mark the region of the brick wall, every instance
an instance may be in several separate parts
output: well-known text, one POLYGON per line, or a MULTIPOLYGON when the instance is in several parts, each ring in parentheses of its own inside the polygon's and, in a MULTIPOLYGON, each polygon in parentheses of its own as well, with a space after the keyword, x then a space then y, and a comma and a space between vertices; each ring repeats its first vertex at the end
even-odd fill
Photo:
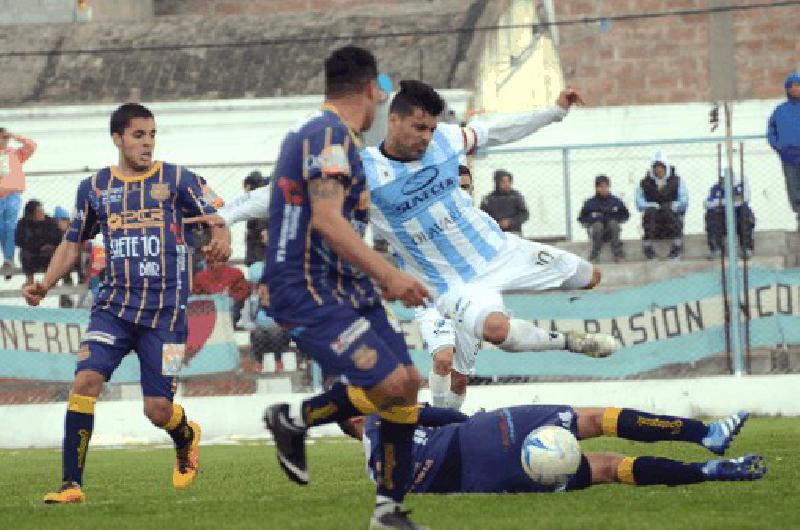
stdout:
MULTIPOLYGON (((581 24, 560 27, 560 56, 567 83, 583 88, 591 95, 590 104, 594 106, 643 104, 674 102, 707 101, 712 99, 709 66, 710 19, 708 15, 686 16, 612 22, 609 32, 601 33, 597 24, 581 24)), ((739 99, 755 99, 781 97, 786 74, 800 65, 800 18, 795 7, 789 7, 737 12, 733 13, 734 48, 739 99)), ((709 0, 560 0, 555 3, 558 21, 572 20, 587 16, 608 16, 616 14, 665 11, 709 7, 709 0)), ((760 0, 734 0, 736 4, 758 4, 760 0)))
MULTIPOLYGON (((370 5, 374 6, 378 2, 366 0, 155 0, 155 15, 212 15, 267 14, 285 12, 321 12, 333 9, 352 9, 370 5)), ((389 4, 401 4, 404 0, 382 0, 380 4, 382 8, 389 4)), ((434 0, 429 0, 432 5, 434 0)))

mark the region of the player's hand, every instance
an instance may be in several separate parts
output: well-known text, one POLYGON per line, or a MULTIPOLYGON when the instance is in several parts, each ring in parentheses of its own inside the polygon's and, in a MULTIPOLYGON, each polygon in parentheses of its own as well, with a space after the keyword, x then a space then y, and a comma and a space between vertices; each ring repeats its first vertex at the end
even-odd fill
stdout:
POLYGON ((186 224, 195 224, 204 223, 210 226, 215 227, 225 227, 226 225, 224 218, 217 214, 205 214, 199 216, 184 218, 183 223, 186 224))
POLYGON ((382 287, 383 296, 386 300, 391 301, 400 300, 405 307, 423 306, 427 300, 432 299, 426 288, 418 281, 410 275, 396 269, 388 278, 382 287))
POLYGON ((207 245, 205 245, 202 249, 206 256, 210 257, 213 261, 222 262, 226 262, 230 258, 231 252, 231 247, 230 242, 224 239, 216 238, 212 238, 207 245))
POLYGON ((48 290, 39 282, 26 285, 22 289, 23 295, 27 304, 33 306, 37 306, 46 295, 48 290))
POLYGON ((564 110, 568 110, 573 104, 581 106, 585 104, 581 96, 577 90, 571 87, 569 87, 560 93, 557 100, 557 104, 564 110))

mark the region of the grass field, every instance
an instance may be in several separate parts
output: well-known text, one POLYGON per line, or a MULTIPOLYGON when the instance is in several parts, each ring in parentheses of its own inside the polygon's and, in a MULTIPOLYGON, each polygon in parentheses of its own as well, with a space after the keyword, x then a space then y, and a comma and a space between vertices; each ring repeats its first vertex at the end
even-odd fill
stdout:
MULTIPOLYGON (((161 529, 294 528, 299 529, 366 528, 374 494, 365 474, 360 445, 345 439, 330 439, 313 444, 309 450, 312 483, 304 489, 286 481, 275 460, 274 448, 263 444, 201 447, 201 477, 192 489, 178 493, 169 484, 174 451, 148 447, 114 450, 94 449, 89 452, 85 479, 86 505, 43 506, 41 496, 57 484, 60 476, 60 456, 57 450, 0 451, 0 529, 161 529)), ((576 493, 513 495, 449 496, 411 496, 406 503, 418 521, 434 529, 567 528, 693 529, 706 528, 800 528, 800 463, 796 457, 800 430, 800 419, 751 419, 729 452, 730 456, 754 452, 765 455, 770 470, 762 481, 743 483, 707 483, 693 486, 635 488, 619 485, 600 486, 576 493)), ((619 440, 602 439, 583 444, 587 450, 611 450, 634 455, 650 454, 700 462, 711 455, 698 447, 675 443, 637 444, 619 440)))

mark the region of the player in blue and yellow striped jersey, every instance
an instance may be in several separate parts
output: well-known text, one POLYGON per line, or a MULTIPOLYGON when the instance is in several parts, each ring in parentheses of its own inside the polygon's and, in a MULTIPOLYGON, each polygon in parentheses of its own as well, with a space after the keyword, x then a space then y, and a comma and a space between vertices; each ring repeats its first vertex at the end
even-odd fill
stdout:
MULTIPOLYGON (((83 503, 82 476, 93 427, 95 403, 104 384, 130 350, 135 350, 139 358, 145 414, 153 424, 167 431, 176 446, 177 460, 172 476, 174 488, 183 489, 191 485, 196 475, 200 429, 196 422, 189 422, 181 406, 173 402, 177 375, 182 362, 186 336, 186 306, 190 285, 190 258, 184 237, 183 220, 184 216, 214 213, 209 191, 202 178, 179 166, 152 160, 156 131, 153 114, 144 106, 129 103, 119 107, 111 116, 110 133, 119 153, 119 165, 105 168, 80 183, 70 225, 64 239, 55 252, 42 282, 26 286, 22 291, 29 305, 37 305, 56 282, 71 270, 79 256, 81 244, 101 232, 107 249, 105 281, 93 306, 89 325, 83 339, 66 415, 63 445, 63 483, 60 489, 45 496, 45 503, 83 503)), ((212 238, 205 251, 224 261, 230 255, 230 238, 228 230, 212 227, 212 238)))

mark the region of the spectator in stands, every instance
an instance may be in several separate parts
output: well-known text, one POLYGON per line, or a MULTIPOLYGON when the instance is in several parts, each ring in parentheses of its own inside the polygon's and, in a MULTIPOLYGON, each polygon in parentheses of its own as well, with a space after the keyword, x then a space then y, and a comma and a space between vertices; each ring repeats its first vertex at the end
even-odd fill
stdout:
POLYGON ((54 219, 46 215, 40 200, 30 200, 25 205, 22 219, 18 222, 15 232, 15 241, 20 250, 20 258, 23 271, 26 276, 25 285, 33 283, 34 274, 38 272, 45 272, 55 249, 61 243, 62 235, 54 219))
MULTIPOLYGON (((705 204, 706 211, 705 218, 705 225, 709 249, 709 259, 715 259, 719 257, 724 246, 723 238, 726 234, 725 201, 725 191, 718 181, 711 188, 705 204)), ((754 246, 753 232, 755 225, 755 217, 749 205, 750 199, 750 189, 748 180, 745 175, 744 179, 735 179, 733 189, 736 229, 743 255, 751 257, 754 246)))
POLYGON ((655 240, 673 240, 669 253, 669 259, 678 260, 682 254, 683 218, 688 206, 688 196, 685 184, 676 172, 675 167, 670 165, 666 156, 662 150, 658 150, 655 154, 649 169, 636 191, 636 207, 644 215, 642 220, 644 233, 643 250, 646 259, 651 260, 656 259, 655 240))
POLYGON ((798 230, 800 230, 800 72, 792 72, 787 78, 784 85, 787 97, 787 101, 777 106, 769 119, 767 133, 769 144, 778 154, 782 163, 790 205, 797 216, 798 222, 798 230))
POLYGON ((494 172, 495 190, 483 198, 480 208, 493 218, 500 226, 501 230, 521 235, 522 225, 530 216, 523 196, 516 190, 512 188, 513 180, 512 174, 505 170, 499 169, 494 172))
POLYGON ((617 197, 610 193, 610 179, 605 175, 598 175, 595 179, 595 195, 586 200, 580 212, 578 220, 588 231, 591 242, 590 261, 596 260, 599 255, 604 242, 609 242, 616 262, 624 258, 623 244, 620 240, 620 225, 628 220, 630 214, 624 203, 617 197))
MULTIPOLYGON (((267 229, 267 221, 264 217, 263 219, 251 219, 246 222, 246 227, 245 240, 246 244, 245 257, 245 263, 248 267, 254 263, 265 260, 266 245, 263 241, 263 234, 267 229)), ((244 191, 249 192, 255 189, 265 186, 269 183, 269 179, 265 179, 260 172, 256 170, 247 175, 243 183, 244 191)))
POLYGON ((217 262, 210 256, 205 256, 205 269, 197 273, 193 279, 192 294, 226 294, 232 299, 233 303, 231 311, 232 322, 235 327, 240 318, 243 305, 250 293, 250 286, 241 270, 224 262, 217 262))
POLYGON ((266 353, 273 353, 275 360, 275 371, 281 373, 284 369, 282 355, 290 346, 290 338, 286 330, 275 323, 273 319, 267 315, 264 308, 268 302, 266 285, 262 283, 264 262, 256 262, 248 270, 248 275, 254 288, 256 301, 250 304, 252 313, 251 317, 255 324, 254 328, 250 333, 251 355, 257 364, 263 366, 263 358, 266 353))
POLYGON ((92 301, 98 297, 100 285, 104 279, 106 262, 106 253, 105 248, 102 242, 93 240, 84 242, 81 257, 81 270, 86 272, 81 277, 81 282, 87 285, 88 291, 91 295, 91 299, 87 296, 82 297, 78 304, 78 307, 91 307, 92 301))
POLYGON ((21 201, 21 193, 24 189, 24 174, 21 166, 32 156, 36 149, 36 143, 32 140, 9 132, 4 128, 0 128, 0 243, 4 257, 4 261, 0 271, 8 281, 13 273, 13 259, 15 247, 15 232, 18 219, 21 201), (11 139, 20 144, 20 148, 10 148, 8 144, 11 139))

